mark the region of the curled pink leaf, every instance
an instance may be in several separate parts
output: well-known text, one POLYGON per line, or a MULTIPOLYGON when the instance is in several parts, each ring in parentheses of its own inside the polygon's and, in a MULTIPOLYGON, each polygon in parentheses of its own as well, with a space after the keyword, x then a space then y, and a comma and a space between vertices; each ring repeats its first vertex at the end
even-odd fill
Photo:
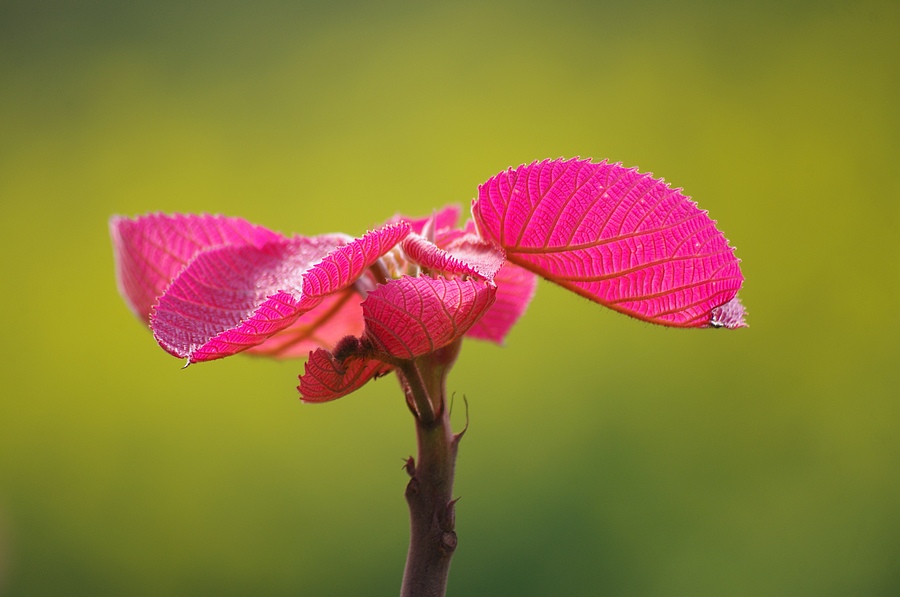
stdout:
MULTIPOLYGON (((670 188, 664 181, 619 165, 577 159, 536 162, 500 173, 479 187, 479 197, 473 204, 473 215, 481 236, 506 250, 507 259, 583 296, 621 312, 649 322, 682 327, 707 327, 713 324, 714 311, 733 300, 743 281, 738 259, 713 221, 679 190, 670 188)), ((739 318, 729 322, 729 327, 739 327, 744 321, 739 318)))
POLYGON ((158 343, 170 353, 197 362, 225 357, 261 344, 269 338, 295 324, 302 315, 320 305, 326 297, 349 288, 364 271, 408 233, 408 224, 403 223, 386 226, 347 243, 343 236, 301 237, 266 244, 260 248, 249 246, 225 247, 200 253, 180 274, 161 298, 151 325, 158 343))
POLYGON ((424 238, 416 234, 411 234, 403 240, 401 245, 405 254, 409 260, 417 264, 428 271, 445 273, 451 275, 475 276, 485 278, 481 273, 468 263, 450 254, 424 238))
POLYGON ((448 242, 444 248, 449 254, 463 262, 470 264, 483 278, 493 279, 506 261, 504 252, 495 245, 483 240, 475 233, 466 233, 448 242))
POLYGON ((207 249, 225 246, 249 245, 258 248, 269 242, 281 240, 282 236, 263 227, 251 224, 242 219, 207 215, 166 215, 157 213, 131 219, 118 216, 111 218, 109 225, 114 251, 117 281, 120 292, 131 310, 145 323, 149 323, 152 307, 177 275, 197 254, 207 249))
POLYGON ((533 273, 507 261, 494 277, 493 281, 497 287, 495 302, 483 316, 467 332, 467 336, 502 344, 506 336, 513 326, 524 313, 535 293, 537 280, 537 276, 533 273))
POLYGON ((349 358, 339 363, 331 353, 323 349, 319 349, 311 353, 305 367, 304 374, 300 376, 300 383, 298 389, 304 402, 313 403, 327 402, 344 396, 358 389, 371 379, 385 375, 392 370, 391 366, 377 360, 361 358, 349 358))
POLYGON ((456 279, 424 277, 404 277, 380 286, 369 294, 362 304, 367 336, 378 350, 392 357, 404 359, 411 359, 434 351, 454 341, 466 333, 471 327, 493 304, 496 288, 493 283, 471 279, 456 279))

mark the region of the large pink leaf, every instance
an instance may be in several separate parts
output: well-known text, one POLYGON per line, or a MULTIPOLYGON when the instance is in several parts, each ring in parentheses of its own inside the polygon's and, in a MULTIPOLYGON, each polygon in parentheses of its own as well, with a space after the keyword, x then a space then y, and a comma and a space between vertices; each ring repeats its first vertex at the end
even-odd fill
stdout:
POLYGON ((467 336, 502 344, 506 336, 513 326, 524 313, 533 296, 536 289, 537 276, 531 272, 507 261, 492 279, 497 286, 495 302, 484 315, 467 332, 467 336))
POLYGON ((300 377, 299 391, 304 402, 317 403, 336 399, 355 391, 371 379, 386 374, 392 370, 391 366, 377 360, 353 357, 339 363, 329 351, 319 349, 311 353, 305 367, 305 372, 300 377))
POLYGON ((152 328, 160 345, 174 355, 188 358, 190 362, 206 361, 231 355, 262 343, 270 337, 291 326, 305 313, 318 306, 328 296, 349 288, 371 264, 408 234, 409 225, 402 223, 386 226, 343 245, 344 237, 334 236, 311 238, 300 237, 267 244, 260 248, 248 246, 228 247, 207 251, 197 256, 172 284, 161 299, 152 320, 152 328))
POLYGON ((368 295, 362 306, 368 337, 374 346, 382 352, 396 358, 409 359, 435 351, 461 337, 493 304, 496 288, 493 283, 474 280, 423 277, 404 277, 380 286, 368 295))
POLYGON ((179 215, 150 214, 133 219, 118 216, 111 218, 109 225, 113 244, 119 290, 134 313, 145 322, 149 322, 152 307, 177 275, 195 255, 204 250, 221 246, 248 245, 259 248, 265 244, 284 238, 274 232, 251 224, 242 219, 207 215, 179 215))
MULTIPOLYGON (((733 300, 743 281, 736 256, 715 223, 679 190, 671 188, 663 181, 619 165, 575 159, 537 162, 500 173, 479 187, 479 198, 473 202, 473 217, 482 236, 506 250, 507 259, 583 296, 645 321, 680 327, 705 327, 713 324, 713 311, 733 300)), ((745 325, 740 315, 723 320, 725 328, 745 325)))

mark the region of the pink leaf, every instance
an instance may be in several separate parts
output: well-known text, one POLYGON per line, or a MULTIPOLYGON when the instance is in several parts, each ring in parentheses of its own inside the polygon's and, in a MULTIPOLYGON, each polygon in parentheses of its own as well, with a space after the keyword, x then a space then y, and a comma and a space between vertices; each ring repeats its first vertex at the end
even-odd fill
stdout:
POLYGON ((380 351, 396 358, 409 359, 435 351, 461 337, 493 304, 496 288, 492 283, 472 279, 466 280, 423 277, 404 277, 380 286, 369 294, 362 306, 366 324, 367 336, 380 351))
POLYGON ((429 222, 432 222, 432 230, 439 231, 455 227, 459 219, 461 211, 460 206, 455 204, 451 204, 444 207, 428 216, 420 218, 412 218, 398 214, 390 219, 388 223, 396 223, 404 220, 410 224, 412 232, 421 235, 429 222))
POLYGON ((383 376, 392 370, 392 366, 374 359, 350 358, 340 364, 327 350, 319 349, 311 353, 305 367, 305 372, 300 377, 299 391, 304 402, 315 403, 330 401, 351 393, 373 378, 383 376))
POLYGON ((359 238, 337 249, 328 255, 304 276, 304 293, 310 296, 324 296, 342 289, 352 284, 379 258, 388 252, 409 234, 411 228, 407 222, 386 225, 359 238))
POLYGON ((483 240, 475 233, 466 233, 452 239, 444 248, 451 256, 471 265, 483 278, 493 279, 506 260, 504 252, 495 245, 483 240))
POLYGON ((247 349, 249 354, 282 358, 305 358, 312 351, 318 348, 333 349, 341 339, 347 336, 361 336, 364 330, 360 296, 353 287, 341 292, 328 296, 316 307, 300 316, 294 324, 270 337, 261 344, 247 349))
POLYGON ((266 243, 280 240, 282 236, 265 228, 251 224, 242 219, 205 215, 176 215, 150 214, 133 219, 116 216, 110 219, 110 232, 113 244, 118 286, 129 307, 145 323, 149 322, 152 307, 177 275, 195 255, 207 249, 224 246, 249 245, 259 248, 266 243))
POLYGON ((303 274, 338 245, 332 239, 297 238, 269 244, 259 248, 246 245, 209 250, 198 255, 176 279, 160 299, 151 323, 157 341, 169 352, 180 357, 188 357, 192 363, 229 355, 261 343, 267 338, 294 323, 300 315, 319 304, 322 298, 305 296, 302 292, 303 274))
MULTIPOLYGON (((618 165, 576 159, 537 162, 500 173, 479 187, 479 197, 473 204, 473 216, 483 237, 505 249, 508 260, 601 304, 646 321, 680 327, 706 327, 713 324, 713 311, 733 300, 743 281, 736 256, 713 221, 685 195, 658 179, 618 165)), ((732 317, 725 326, 732 327, 743 325, 741 317, 732 317)))
POLYGON ((524 313, 534 294, 536 287, 537 279, 536 275, 507 261, 492 280, 497 286, 495 302, 483 316, 467 332, 467 336, 502 344, 506 336, 513 326, 524 313))
POLYGON ((426 270, 433 272, 440 272, 451 275, 475 276, 485 278, 482 274, 471 265, 461 260, 440 248, 424 238, 416 234, 410 234, 401 244, 405 254, 409 260, 417 264, 426 270))
POLYGON ((739 298, 736 297, 727 303, 719 307, 713 308, 710 324, 713 327, 725 327, 731 329, 742 327, 747 327, 745 320, 746 312, 739 298))
POLYGON ((226 247, 205 252, 197 256, 172 284, 160 300, 151 326, 160 345, 174 355, 188 358, 191 363, 225 357, 260 344, 270 337, 294 324, 305 313, 318 306, 326 297, 349 288, 366 269, 408 233, 408 224, 402 223, 386 226, 343 245, 345 237, 329 236, 310 238, 300 237, 267 244, 260 248, 248 246, 226 247))

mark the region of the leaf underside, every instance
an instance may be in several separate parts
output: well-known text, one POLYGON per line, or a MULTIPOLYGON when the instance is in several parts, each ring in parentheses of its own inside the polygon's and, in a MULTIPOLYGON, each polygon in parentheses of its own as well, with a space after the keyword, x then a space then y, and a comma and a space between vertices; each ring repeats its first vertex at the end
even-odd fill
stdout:
POLYGON ((678 189, 671 189, 663 180, 611 163, 574 159, 537 162, 500 173, 479 187, 478 199, 473 202, 473 215, 481 235, 505 250, 508 260, 603 305, 645 321, 679 327, 705 327, 721 323, 723 327, 743 327, 743 310, 729 309, 730 317, 715 322, 713 311, 733 301, 743 281, 738 258, 712 220, 678 189))

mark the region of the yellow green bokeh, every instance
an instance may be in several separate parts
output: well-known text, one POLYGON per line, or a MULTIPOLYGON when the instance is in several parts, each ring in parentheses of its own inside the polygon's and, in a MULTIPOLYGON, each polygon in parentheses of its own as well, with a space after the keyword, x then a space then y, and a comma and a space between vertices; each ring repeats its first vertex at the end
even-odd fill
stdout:
POLYGON ((107 226, 109 215, 181 211, 233 214, 287 233, 364 232, 398 211, 419 216, 452 201, 467 205, 481 181, 509 166, 549 156, 611 158, 667 178, 711 212, 742 258, 750 328, 734 332, 669 330, 625 318, 545 282, 504 348, 469 341, 451 377, 457 426, 464 425, 461 397, 469 400, 470 428, 462 445, 457 476, 459 547, 451 570, 450 595, 749 595, 900 595, 900 315, 900 190, 900 8, 896 2, 391 3, 7 2, 0 3, 0 240, 3 390, 0 399, 0 595, 390 595, 398 592, 408 533, 401 459, 415 450, 412 423, 394 378, 384 378, 331 405, 302 406, 294 388, 303 364, 239 357, 187 368, 161 350, 116 294, 107 226))

